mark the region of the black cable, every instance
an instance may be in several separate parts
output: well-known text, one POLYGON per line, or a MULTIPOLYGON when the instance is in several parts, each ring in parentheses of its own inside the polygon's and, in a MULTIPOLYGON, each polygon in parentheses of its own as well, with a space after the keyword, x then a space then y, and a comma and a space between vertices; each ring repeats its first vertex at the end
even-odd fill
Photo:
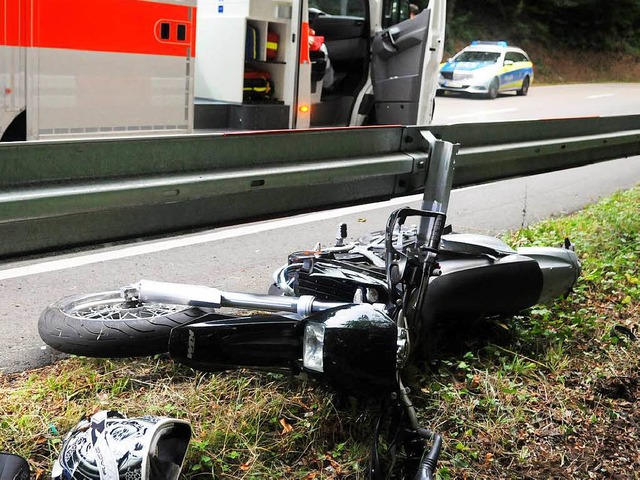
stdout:
POLYGON ((425 429, 419 429, 418 433, 426 439, 432 440, 432 446, 429 452, 425 452, 423 455, 413 480, 432 480, 435 472, 442 445, 442 437, 438 434, 432 432, 425 429))

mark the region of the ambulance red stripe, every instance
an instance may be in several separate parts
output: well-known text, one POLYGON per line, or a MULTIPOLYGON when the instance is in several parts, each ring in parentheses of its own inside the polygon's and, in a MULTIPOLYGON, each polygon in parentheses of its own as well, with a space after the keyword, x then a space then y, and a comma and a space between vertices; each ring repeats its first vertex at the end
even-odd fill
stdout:
POLYGON ((191 56, 195 56, 195 31, 196 7, 142 0, 33 0, 0 0, 1 12, 5 18, 0 23, 0 45, 123 53, 186 56, 189 48, 191 56))

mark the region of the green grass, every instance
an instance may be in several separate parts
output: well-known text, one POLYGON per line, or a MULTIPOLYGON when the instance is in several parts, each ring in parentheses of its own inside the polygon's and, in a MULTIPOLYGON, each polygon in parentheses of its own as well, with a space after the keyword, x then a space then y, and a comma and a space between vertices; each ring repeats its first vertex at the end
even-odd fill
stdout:
MULTIPOLYGON (((614 195, 572 216, 547 221, 507 236, 512 245, 556 245, 570 235, 582 262, 583 274, 573 294, 549 307, 538 306, 513 320, 483 324, 482 335, 462 339, 455 353, 444 355, 413 375, 413 394, 422 423, 446 437, 438 478, 634 478, 640 467, 640 347, 630 336, 638 332, 640 293, 638 262, 640 255, 640 187, 614 195)), ((376 414, 366 406, 339 397, 311 381, 279 374, 240 371, 206 375, 159 358, 114 360, 70 358, 41 369, 0 376, 0 448, 28 457, 33 471, 47 478, 64 436, 83 414, 106 408, 119 410, 130 416, 153 414, 188 419, 195 429, 184 470, 185 478, 265 479, 272 478, 364 478, 370 437, 376 414)))
POLYGON ((581 258, 583 274, 573 294, 549 307, 539 306, 507 323, 487 326, 483 345, 474 337, 466 354, 436 363, 431 374, 423 377, 423 417, 448 439, 439 474, 441 478, 635 478, 640 469, 640 412, 636 400, 640 393, 640 347, 629 337, 638 331, 640 294, 638 260, 640 256, 640 188, 611 196, 575 215, 547 221, 509 235, 507 240, 513 245, 559 245, 565 236, 570 236, 581 258))

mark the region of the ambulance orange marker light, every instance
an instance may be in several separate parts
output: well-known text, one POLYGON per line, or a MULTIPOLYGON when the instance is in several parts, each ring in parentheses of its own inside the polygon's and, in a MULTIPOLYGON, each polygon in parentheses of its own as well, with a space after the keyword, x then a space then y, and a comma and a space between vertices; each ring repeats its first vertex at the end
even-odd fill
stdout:
POLYGON ((299 111, 302 113, 308 113, 310 111, 310 107, 306 105, 302 105, 299 107, 299 111))

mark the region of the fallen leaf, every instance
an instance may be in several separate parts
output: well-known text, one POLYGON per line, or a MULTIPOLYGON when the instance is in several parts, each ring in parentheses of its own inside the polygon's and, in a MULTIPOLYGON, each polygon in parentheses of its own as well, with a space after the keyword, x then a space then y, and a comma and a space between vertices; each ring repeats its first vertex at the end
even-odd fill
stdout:
POLYGON ((281 418, 279 422, 283 428, 283 432, 282 430, 281 434, 287 434, 293 431, 293 427, 289 424, 285 418, 281 418))

